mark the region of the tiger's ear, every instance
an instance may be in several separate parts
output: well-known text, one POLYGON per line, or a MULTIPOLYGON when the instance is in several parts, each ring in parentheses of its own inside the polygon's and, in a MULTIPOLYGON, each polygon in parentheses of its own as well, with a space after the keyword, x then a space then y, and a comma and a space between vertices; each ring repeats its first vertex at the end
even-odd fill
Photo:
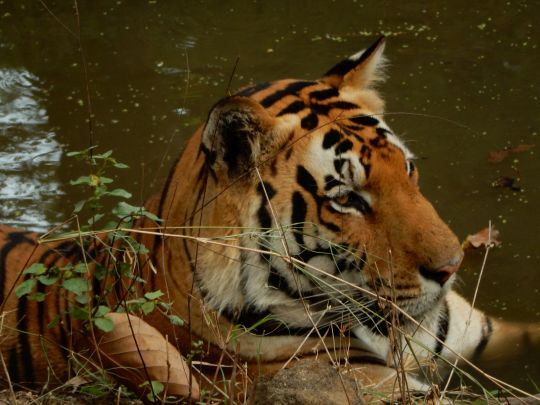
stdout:
POLYGON ((201 148, 207 156, 207 162, 215 173, 225 172, 230 180, 250 171, 254 173, 253 168, 262 162, 271 152, 276 151, 282 141, 283 126, 278 119, 271 117, 261 105, 252 99, 240 96, 231 96, 220 100, 211 110, 203 130, 201 148))
POLYGON ((353 87, 358 89, 363 88, 369 88, 374 82, 382 80, 384 67, 386 60, 383 55, 385 44, 385 37, 383 36, 367 49, 359 52, 340 62, 327 72, 323 77, 323 81, 336 88, 353 87))

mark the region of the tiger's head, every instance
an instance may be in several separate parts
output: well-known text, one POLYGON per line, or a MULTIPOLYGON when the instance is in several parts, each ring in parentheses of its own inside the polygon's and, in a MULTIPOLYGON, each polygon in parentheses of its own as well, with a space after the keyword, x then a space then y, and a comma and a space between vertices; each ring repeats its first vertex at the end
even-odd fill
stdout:
POLYGON ((209 181, 216 185, 215 213, 210 226, 229 225, 242 235, 238 252, 218 264, 218 254, 211 253, 197 277, 198 284, 208 304, 222 313, 253 321, 269 315, 285 324, 288 331, 344 320, 354 323, 369 324, 372 313, 387 315, 390 308, 381 305, 381 298, 391 300, 413 317, 420 318, 435 308, 450 287, 463 256, 459 241, 419 190, 418 175, 413 155, 384 121, 384 104, 372 85, 382 77, 384 38, 367 49, 337 64, 320 79, 314 81, 282 80, 264 83, 247 88, 218 102, 212 109, 201 135, 200 153, 204 155, 209 181))

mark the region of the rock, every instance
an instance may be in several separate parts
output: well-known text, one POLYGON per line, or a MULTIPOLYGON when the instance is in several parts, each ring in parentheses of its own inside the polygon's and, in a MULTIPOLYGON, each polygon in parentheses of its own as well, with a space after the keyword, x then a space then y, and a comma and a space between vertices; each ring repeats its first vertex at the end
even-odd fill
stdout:
POLYGON ((253 405, 358 405, 363 403, 359 383, 351 378, 341 374, 328 363, 310 360, 308 361, 301 361, 291 368, 280 370, 272 378, 262 377, 257 383, 248 402, 253 405))

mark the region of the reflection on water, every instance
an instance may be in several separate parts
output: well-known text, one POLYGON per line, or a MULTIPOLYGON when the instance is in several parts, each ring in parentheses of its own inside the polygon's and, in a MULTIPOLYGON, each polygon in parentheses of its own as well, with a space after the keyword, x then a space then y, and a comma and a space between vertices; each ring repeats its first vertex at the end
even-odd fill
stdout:
POLYGON ((61 187, 56 178, 56 170, 61 157, 61 146, 55 139, 55 134, 47 128, 48 119, 47 112, 43 105, 39 80, 36 76, 23 69, 0 69, 0 215, 5 223, 43 231, 50 227, 47 217, 47 213, 52 201, 62 194, 61 187))

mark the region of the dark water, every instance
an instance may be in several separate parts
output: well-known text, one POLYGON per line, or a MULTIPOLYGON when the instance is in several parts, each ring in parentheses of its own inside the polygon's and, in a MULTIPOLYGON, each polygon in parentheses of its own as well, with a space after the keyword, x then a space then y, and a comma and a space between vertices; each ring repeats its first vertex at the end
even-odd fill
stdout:
MULTIPOLYGON (((501 232, 503 244, 490 252, 479 292, 478 305, 495 315, 517 320, 540 321, 540 214, 540 163, 539 38, 540 5, 537 1, 443 2, 331 1, 253 2, 135 1, 87 0, 78 3, 82 44, 87 61, 94 139, 102 151, 113 148, 115 156, 132 168, 119 176, 116 183, 130 190, 139 204, 160 185, 170 164, 194 129, 202 122, 210 106, 225 93, 237 58, 239 62, 231 84, 233 89, 250 83, 286 77, 316 78, 340 59, 370 44, 380 34, 388 35, 389 78, 381 89, 387 101, 388 121, 418 155, 422 189, 461 238, 493 223, 501 232), (486 156, 494 149, 538 144, 528 151, 513 154, 498 164, 489 163, 486 156), (500 176, 515 178, 520 191, 490 186, 500 176)), ((54 18, 39 1, 0 0, 0 213, 1 221, 43 230, 68 218, 73 202, 79 200, 68 183, 84 169, 65 157, 63 152, 85 148, 90 144, 84 70, 76 39, 77 25, 72 1, 45 1, 54 18)), ((472 297, 484 253, 469 251, 462 273, 462 292, 472 297)))

